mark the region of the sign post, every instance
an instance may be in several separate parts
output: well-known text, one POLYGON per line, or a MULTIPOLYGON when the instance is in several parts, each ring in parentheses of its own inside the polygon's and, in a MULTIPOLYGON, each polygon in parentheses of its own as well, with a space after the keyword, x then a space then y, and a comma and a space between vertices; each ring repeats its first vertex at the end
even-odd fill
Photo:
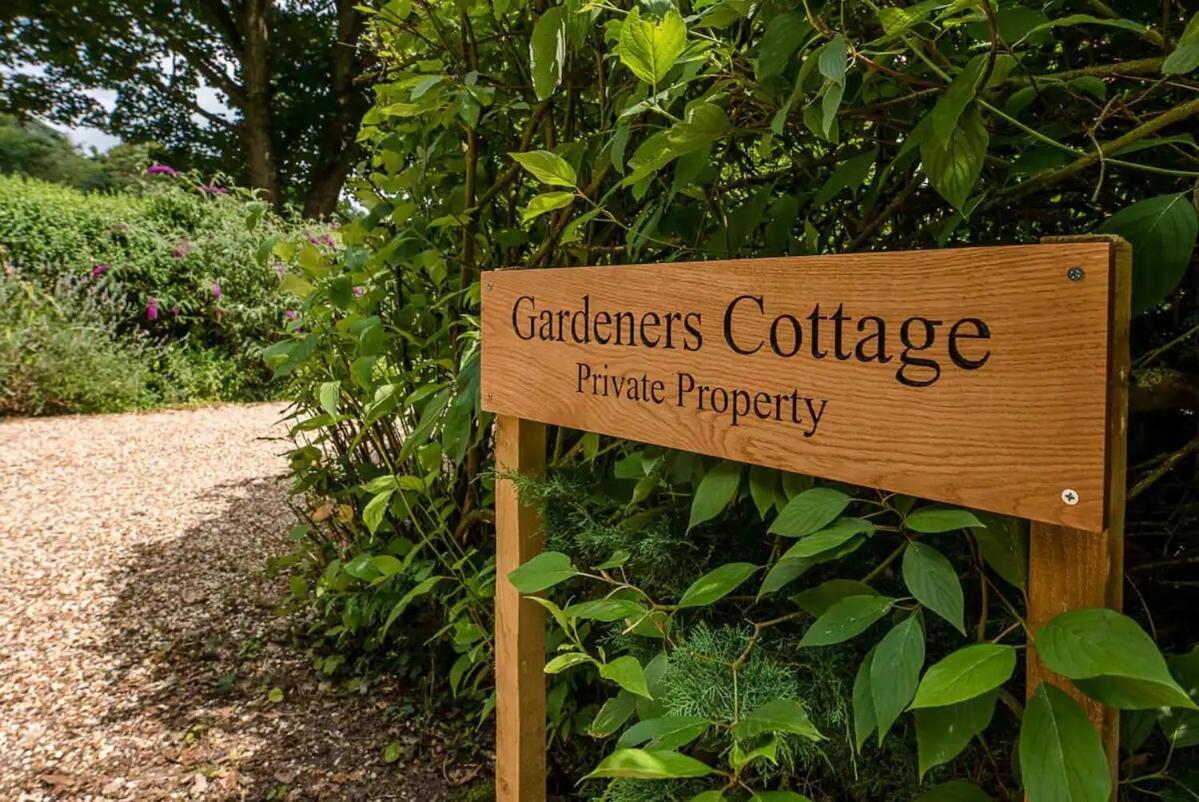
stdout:
MULTIPOLYGON (((1047 241, 1042 245, 605 267, 494 271, 483 274, 482 357, 483 408, 496 413, 497 483, 497 798, 506 802, 545 800, 544 614, 540 606, 517 593, 506 574, 538 552, 541 541, 536 511, 520 505, 510 476, 544 469, 546 424, 564 426, 1031 519, 1029 622, 1035 627, 1068 608, 1120 605, 1128 362, 1129 246, 1111 237, 1047 241)), ((1103 735, 1114 772, 1118 718, 1041 669, 1030 649, 1029 678, 1056 681, 1080 698, 1103 735)))

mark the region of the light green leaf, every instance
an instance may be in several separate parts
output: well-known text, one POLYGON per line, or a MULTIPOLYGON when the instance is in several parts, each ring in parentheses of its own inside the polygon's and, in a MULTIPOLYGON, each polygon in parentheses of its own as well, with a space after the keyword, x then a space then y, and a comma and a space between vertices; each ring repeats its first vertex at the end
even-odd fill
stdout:
POLYGON ((978 83, 989 56, 985 54, 974 57, 952 82, 945 92, 938 100, 929 115, 929 127, 928 135, 942 148, 948 146, 951 138, 958 127, 959 120, 970 102, 975 98, 978 83))
POLYGON ((925 657, 925 643, 923 627, 917 614, 913 614, 893 628, 877 645, 870 669, 870 689, 880 745, 894 723, 912 699, 919 680, 925 657))
POLYGON ((389 501, 393 491, 387 490, 374 496, 363 509, 362 518, 369 531, 374 534, 382 522, 387 510, 389 501))
POLYGON ((967 528, 983 527, 983 525, 973 513, 965 510, 943 507, 925 507, 915 511, 908 515, 904 523, 907 529, 924 534, 935 534, 967 528))
POLYGON ((570 206, 576 196, 573 192, 559 191, 553 191, 540 194, 532 198, 522 214, 522 223, 526 224, 540 216, 550 212, 570 206))
POLYGON ((931 135, 924 136, 920 144, 920 153, 925 174, 938 193, 960 211, 965 207, 968 198, 978 182, 989 143, 989 135, 976 105, 972 104, 962 115, 958 125, 947 140, 943 142, 931 135))
POLYGON ((630 693, 646 698, 652 698, 647 685, 643 668, 636 658, 629 655, 624 655, 600 666, 600 676, 615 682, 630 693))
POLYGON ((814 742, 826 739, 809 719, 806 709, 800 702, 791 700, 773 700, 761 705, 739 721, 733 731, 734 736, 739 739, 747 739, 763 733, 784 733, 800 736, 814 742))
POLYGON ((523 594, 535 593, 552 587, 579 574, 568 556, 559 552, 543 552, 508 574, 509 581, 523 594))
POLYGON ((806 647, 830 645, 843 642, 860 634, 885 615, 895 602, 893 598, 875 595, 862 595, 844 598, 833 605, 810 626, 799 643, 800 648, 806 647))
POLYGON ((691 584, 684 593, 678 604, 680 608, 696 607, 709 605, 729 594, 757 571, 758 567, 750 563, 729 563, 719 567, 701 577, 691 584))
POLYGON ((1029 802, 1108 802, 1111 792, 1111 783, 1106 755, 1097 733, 1086 714, 1064 691, 1043 682, 1038 685, 1026 708, 1019 737, 1019 757, 1022 777, 1029 802))
POLYGON ((915 698, 911 705, 912 709, 940 707, 969 700, 1000 686, 1010 678, 1016 665, 1016 653, 1013 647, 1000 644, 982 643, 967 646, 952 653, 929 668, 918 686, 915 698))
POLYGON ((992 802, 992 797, 970 782, 959 780, 954 780, 935 786, 919 796, 914 802, 992 802))
POLYGON ((687 32, 683 18, 675 8, 669 8, 659 24, 641 18, 640 6, 634 6, 622 23, 618 51, 620 60, 641 80, 656 87, 667 75, 685 49, 687 32))
POLYGON ((1188 193, 1174 195, 1161 195, 1138 201, 1116 213, 1099 226, 1096 231, 1120 235, 1131 243, 1133 251, 1133 287, 1132 314, 1138 315, 1161 303, 1180 282, 1190 263, 1199 235, 1199 218, 1188 193))
POLYGON ((837 518, 853 499, 846 494, 831 487, 816 487, 803 492, 794 497, 781 512, 769 528, 769 532, 788 537, 802 537, 818 531, 837 518))
POLYGON ((590 773, 582 779, 601 778, 624 778, 648 780, 657 780, 702 777, 711 774, 711 768, 699 761, 672 751, 631 749, 619 749, 606 758, 590 773))
POLYGON ((735 497, 740 483, 741 463, 724 460, 708 471, 703 477, 693 497, 688 529, 713 518, 720 514, 735 497))
POLYGON ((339 381, 335 381, 322 382, 319 388, 319 404, 323 410, 333 417, 338 416, 338 408, 341 386, 339 381))
POLYGON ((961 633, 965 635, 964 616, 964 596, 959 578, 950 561, 938 550, 915 540, 907 546, 903 558, 902 571, 905 583, 916 600, 949 622, 961 633))
POLYGON ((1051 670, 1073 680, 1080 689, 1105 704, 1126 709, 1147 709, 1172 706, 1196 708, 1190 698, 1174 679, 1163 657, 1152 640, 1135 621, 1111 609, 1081 609, 1059 614, 1037 632, 1036 643, 1038 655, 1051 670))
POLYGON ((587 654, 578 652, 569 652, 557 656, 550 660, 545 666, 544 671, 547 674, 557 674, 577 665, 592 662, 592 658, 587 654))
POLYGON ((1186 74, 1199 67, 1199 12, 1196 12, 1191 18, 1179 39, 1175 49, 1164 61, 1161 68, 1163 74, 1186 74))
POLYGON ((547 150, 537 150, 520 153, 509 153, 510 156, 539 181, 548 185, 576 188, 577 180, 577 175, 573 167, 557 154, 547 150))
POLYGON ((560 82, 566 53, 566 10, 564 6, 552 6, 541 15, 534 26, 530 42, 530 61, 534 90, 538 100, 545 100, 551 95, 560 82))
POLYGON ((969 700, 946 706, 921 709, 914 711, 920 779, 932 768, 947 763, 961 753, 975 735, 985 730, 990 725, 999 689, 993 689, 969 700))
POLYGON ((711 726, 710 722, 701 718, 689 716, 664 716, 638 722, 623 733, 616 743, 620 747, 637 747, 647 742, 652 742, 658 749, 678 749, 693 741, 711 726))

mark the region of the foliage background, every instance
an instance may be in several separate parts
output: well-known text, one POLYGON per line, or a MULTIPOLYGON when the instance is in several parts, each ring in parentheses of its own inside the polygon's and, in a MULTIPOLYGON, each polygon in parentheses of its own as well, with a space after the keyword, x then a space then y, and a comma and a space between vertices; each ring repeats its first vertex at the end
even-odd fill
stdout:
MULTIPOLYGON (((1047 235, 1107 231, 1127 236, 1135 247, 1134 414, 1130 427, 1129 608, 1165 651, 1182 654, 1197 640, 1188 611, 1186 566, 1194 564, 1195 347, 1194 252, 1199 23, 1176 3, 1051 2, 1042 6, 930 1, 907 5, 714 2, 626 4, 414 3, 392 0, 373 17, 380 76, 359 139, 370 157, 351 187, 366 214, 342 228, 340 255, 301 242, 285 254, 297 262, 286 286, 304 305, 297 331, 266 354, 277 373, 291 376, 297 397, 294 467, 311 519, 294 533, 293 604, 311 611, 321 671, 407 670, 489 710, 492 590, 490 420, 478 407, 478 274, 484 268, 823 253, 1033 241, 1047 235)), ((589 656, 555 682, 550 695, 558 792, 620 799, 689 798, 696 785, 590 781, 573 790, 638 705, 595 672, 627 656, 637 661, 659 704, 724 723, 740 714, 715 698, 687 707, 693 689, 724 687, 686 656, 738 654, 753 638, 747 621, 797 614, 753 643, 761 692, 799 701, 838 751, 828 762, 803 756, 804 737, 787 737, 748 771, 756 785, 842 799, 907 799, 919 792, 914 724, 905 715, 880 754, 867 745, 859 763, 846 730, 847 672, 862 662, 867 639, 807 658, 796 648, 814 611, 783 598, 758 606, 734 593, 729 602, 679 616, 677 636, 650 677, 658 648, 573 615, 550 641, 589 656)), ((624 549, 629 582, 656 599, 678 599, 692 580, 723 562, 716 545, 733 539, 755 565, 775 565, 786 543, 766 531, 808 485, 803 477, 747 477, 704 461, 560 430, 551 439, 553 476, 539 489, 556 544, 586 569, 624 549)), ((930 663, 970 639, 1020 642, 1021 533, 1000 521, 1009 562, 988 556, 984 531, 963 519, 936 542, 965 587, 967 634, 925 615, 930 663), (982 607, 991 590, 1012 602, 982 607)), ((1194 795, 1193 760, 1176 718, 1129 714, 1124 794, 1194 795)), ((987 733, 932 779, 970 778, 995 796, 1019 796, 1014 737, 1023 708, 1018 691, 1004 696, 987 733)), ((907 582, 893 556, 909 548, 911 502, 854 493, 860 504, 881 503, 904 535, 897 550, 878 537, 818 567, 791 589, 815 589, 824 578, 866 578, 900 593, 907 582)), ((727 732, 690 747, 707 760, 732 755, 727 732)), ((577 601, 595 591, 577 583, 563 589, 577 601)), ((1189 689, 1188 658, 1172 664, 1189 689)), ((1093 783, 1081 798, 1107 798, 1093 783)), ((1048 696, 1034 710, 1058 710, 1048 696)))

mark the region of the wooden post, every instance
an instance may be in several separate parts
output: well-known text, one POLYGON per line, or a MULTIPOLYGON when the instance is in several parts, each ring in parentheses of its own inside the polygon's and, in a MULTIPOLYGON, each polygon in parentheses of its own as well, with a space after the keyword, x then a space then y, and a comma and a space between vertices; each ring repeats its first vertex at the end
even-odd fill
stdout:
POLYGON ((496 797, 499 802, 542 802, 546 799, 545 610, 535 602, 524 598, 506 577, 510 572, 540 552, 544 542, 537 508, 521 505, 514 482, 506 477, 514 474, 539 475, 544 471, 546 436, 544 424, 501 414, 496 419, 496 461, 497 479, 495 493, 497 543, 496 548, 495 640, 497 701, 496 716, 496 797))
MULTIPOLYGON (((1033 521, 1030 531, 1029 596, 1029 624, 1034 632, 1055 616, 1070 609, 1099 607, 1122 608, 1124 513, 1125 515, 1127 418, 1130 365, 1129 341, 1131 246, 1119 237, 1049 237, 1044 242, 1072 242, 1105 239, 1113 242, 1111 271, 1112 291, 1108 369, 1107 421, 1106 512, 1107 528, 1099 533, 1033 521)), ((1082 705, 1097 728, 1108 755, 1114 799, 1117 787, 1119 724, 1119 710, 1102 705, 1081 693, 1071 682, 1046 670, 1031 647, 1027 655, 1027 691, 1030 696, 1040 681, 1048 681, 1064 689, 1082 705)))

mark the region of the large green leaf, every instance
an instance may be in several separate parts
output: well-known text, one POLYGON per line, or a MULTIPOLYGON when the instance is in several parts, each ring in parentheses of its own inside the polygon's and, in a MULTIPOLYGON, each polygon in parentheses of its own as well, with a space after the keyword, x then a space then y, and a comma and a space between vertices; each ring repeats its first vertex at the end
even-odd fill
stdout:
POLYGON ((638 660, 630 655, 624 655, 600 666, 600 676, 616 683, 623 689, 633 694, 646 698, 652 698, 646 680, 643 668, 638 660))
POLYGON ((1161 195, 1138 201, 1109 217, 1097 230, 1101 232, 1120 235, 1131 243, 1133 252, 1133 285, 1132 314, 1139 314, 1161 303, 1177 286, 1191 261, 1199 231, 1199 219, 1188 193, 1161 195))
POLYGON ((708 471, 701 480, 693 496, 688 529, 713 518, 720 514, 736 496, 740 481, 742 464, 725 459, 708 471))
POLYGON ((975 735, 985 730, 992 720, 999 689, 993 689, 971 699, 951 705, 914 710, 919 771, 921 779, 931 768, 947 763, 961 753, 975 735))
POLYGON ((1125 709, 1145 709, 1172 706, 1194 708, 1194 703, 1171 675, 1165 660, 1151 639, 1135 621, 1113 610, 1100 608, 1068 611, 1055 617, 1036 633, 1037 654, 1051 670, 1075 681, 1079 688, 1103 703, 1125 709))
POLYGON ((1199 12, 1195 12, 1178 40, 1175 48, 1164 61, 1161 69, 1164 74, 1186 74, 1199 67, 1199 12))
POLYGON ((816 487, 803 492, 794 497, 784 508, 769 528, 769 532, 789 537, 802 537, 820 530, 838 517, 853 499, 846 494, 831 487, 816 487))
POLYGON ((965 635, 964 616, 964 596, 959 578, 950 561, 937 549, 919 542, 911 542, 907 547, 903 556, 902 571, 905 583, 915 598, 922 604, 949 622, 961 633, 965 635))
POLYGON ((982 643, 965 647, 952 653, 929 668, 921 681, 911 706, 915 709, 947 706, 972 699, 1001 685, 1009 679, 1016 665, 1016 652, 1013 647, 1000 644, 982 643))
POLYGON ((561 157, 551 151, 545 150, 537 150, 521 153, 510 153, 509 155, 538 180, 548 185, 575 188, 577 181, 577 175, 573 167, 561 157))
POLYGON ((874 595, 849 596, 835 603, 808 628, 799 644, 800 647, 824 646, 843 642, 860 634, 885 615, 891 608, 895 600, 889 597, 874 595))
POLYGON ((571 205, 576 196, 574 192, 560 191, 553 191, 540 194, 532 198, 522 214, 522 223, 527 223, 545 214, 571 205))
POLYGON ((626 17, 621 27, 618 51, 620 59, 640 80, 655 86, 663 80, 677 61, 686 46, 686 28, 683 18, 676 9, 670 6, 660 22, 656 23, 642 18, 640 6, 635 5, 626 17))
POLYGON ((945 92, 938 100, 929 116, 929 135, 941 147, 947 146, 958 127, 959 120, 969 104, 974 98, 988 55, 983 54, 974 57, 952 82, 945 92))
POLYGON ((600 778, 624 778, 648 780, 660 780, 702 777, 711 774, 711 768, 698 760, 672 751, 661 750, 619 749, 606 758, 591 772, 583 779, 600 778))
POLYGON ((1021 772, 1029 802, 1108 802, 1111 791, 1111 783, 1106 755, 1097 733, 1084 711, 1063 690, 1041 682, 1027 705, 1021 727, 1019 749, 1021 772))
POLYGON ((679 608, 699 607, 711 604, 727 595, 743 583, 759 569, 751 563, 730 563, 721 566, 706 574, 693 582, 684 593, 678 604, 679 608))
POLYGON ((541 15, 534 26, 530 42, 530 63, 535 94, 539 100, 544 100, 550 96, 558 85, 560 81, 565 60, 567 35, 566 26, 566 8, 562 6, 552 6, 541 15))
POLYGON ((568 556, 559 552, 545 552, 537 555, 508 574, 509 581, 522 593, 535 593, 552 587, 579 574, 568 556))
POLYGON ((956 127, 946 140, 942 141, 931 135, 925 135, 920 145, 920 150, 923 169, 934 189, 958 210, 963 210, 970 195, 979 180, 989 143, 989 134, 976 104, 971 104, 961 116, 956 127))
POLYGON ((913 614, 894 627, 877 645, 870 669, 870 689, 880 745, 894 723, 912 699, 918 683, 925 656, 924 632, 918 614, 913 614))

